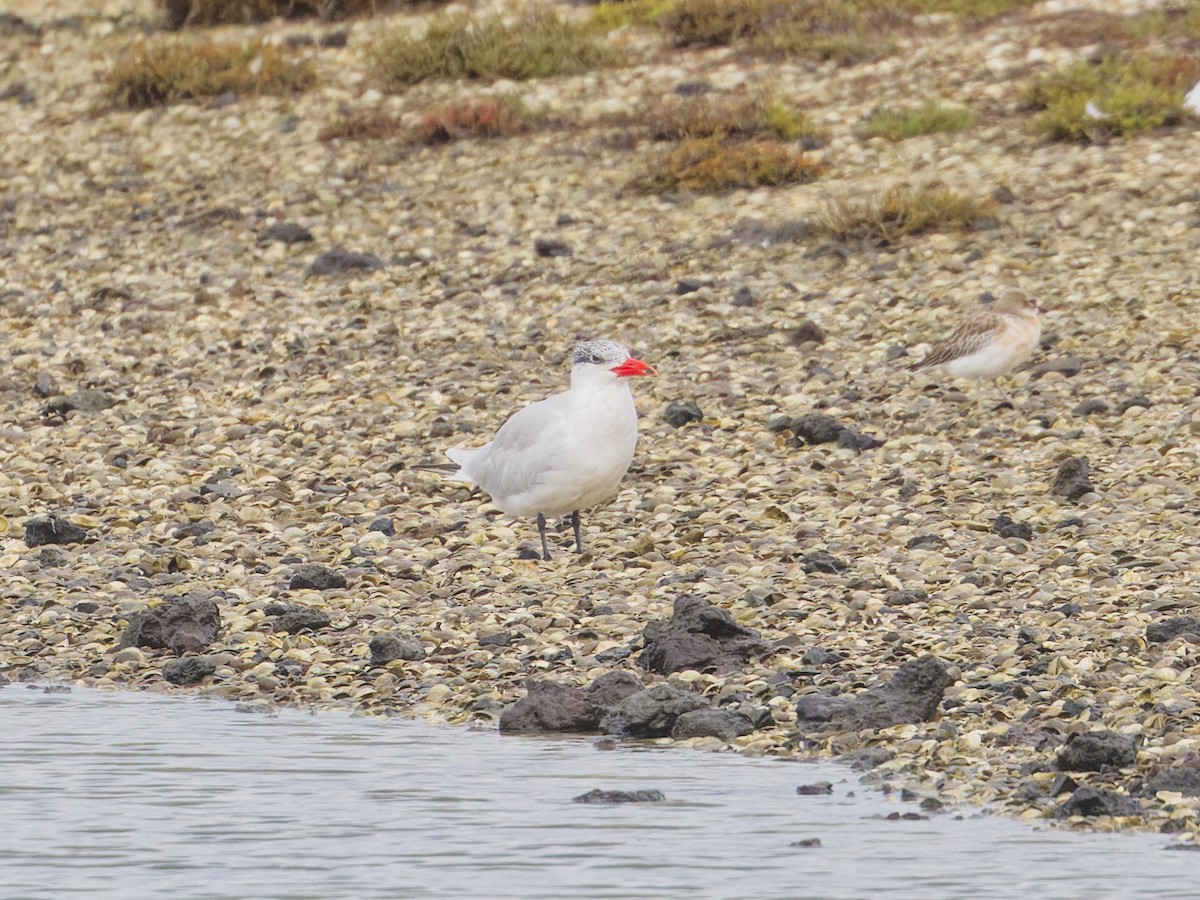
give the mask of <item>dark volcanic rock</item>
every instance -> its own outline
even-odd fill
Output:
[[[1057,757],[1056,762],[1059,769],[1065,771],[1100,771],[1106,768],[1122,768],[1134,765],[1136,754],[1133,738],[1113,731],[1096,731],[1071,735]]]
[[[60,545],[84,542],[88,535],[87,530],[56,514],[51,514],[27,520],[24,538],[25,543],[29,548],[50,544]]]
[[[798,440],[809,445],[816,445],[826,443],[836,443],[846,427],[835,419],[825,414],[813,413],[794,418],[791,425],[791,429]]]
[[[607,708],[594,697],[581,688],[559,685],[551,682],[530,680],[527,684],[527,695],[505,709],[499,719],[499,731],[513,733],[546,732],[588,733],[597,731]]]
[[[697,597],[681,596],[676,599],[671,620],[653,622],[645,628],[643,634],[645,644],[638,663],[644,668],[664,675],[688,669],[722,672],[741,667],[752,657],[765,657],[773,651],[770,645],[760,639],[758,632],[738,625],[727,611],[714,606]]]
[[[1056,473],[1051,489],[1052,493],[1065,497],[1072,502],[1093,491],[1094,487],[1088,479],[1089,465],[1087,457],[1074,457],[1065,460],[1061,463]]]
[[[383,533],[386,536],[394,536],[395,532],[395,526],[393,520],[388,517],[379,517],[370,523],[367,531]]]
[[[260,232],[257,238],[259,243],[267,243],[276,242],[288,244],[314,241],[312,233],[307,228],[291,222],[278,222]]]
[[[789,335],[789,342],[794,346],[799,346],[808,343],[820,345],[827,339],[825,333],[821,327],[811,320],[805,318]]]
[[[818,550],[806,554],[801,561],[802,569],[809,574],[820,573],[837,574],[848,568],[848,563],[823,550]]]
[[[267,614],[276,616],[274,627],[274,631],[295,634],[307,629],[318,630],[329,626],[331,619],[327,613],[314,607],[296,604],[277,604],[267,608]],[[277,612],[271,613],[273,607]]]
[[[622,670],[613,670],[599,677],[588,686],[587,693],[590,699],[607,709],[614,707],[631,695],[643,689],[643,685],[632,673]]]
[[[408,661],[416,661],[424,658],[425,654],[424,648],[420,640],[412,637],[402,636],[392,633],[382,633],[373,637],[368,644],[371,654],[371,666],[381,666],[397,659]]]
[[[43,414],[49,416],[61,416],[73,411],[92,413],[102,411],[113,407],[117,401],[101,390],[88,388],[80,390],[72,394],[59,397],[49,401],[43,409]]]
[[[669,736],[679,717],[687,713],[707,706],[707,702],[699,696],[682,691],[666,683],[661,683],[629,696],[605,715],[599,725],[606,733],[631,738],[653,738]]]
[[[1069,378],[1078,374],[1082,367],[1083,361],[1081,357],[1075,356],[1053,358],[1039,364],[1030,369],[1030,380],[1036,380],[1049,373],[1057,373]]]
[[[573,798],[573,802],[591,804],[610,804],[640,802],[663,802],[666,798],[662,792],[654,789],[634,791],[605,791],[598,788]]]
[[[672,426],[677,428],[694,421],[700,421],[703,417],[702,411],[695,403],[688,401],[674,401],[668,405],[663,417],[666,422]]]
[[[1193,758],[1180,763],[1162,768],[1145,782],[1145,792],[1151,795],[1158,791],[1168,791],[1177,792],[1190,797],[1200,796],[1200,760]]]
[[[340,246],[336,246],[316,258],[306,272],[306,277],[323,276],[354,271],[377,271],[385,268],[381,259],[373,254],[352,252]]]
[[[684,713],[677,718],[671,732],[671,738],[678,740],[699,737],[714,737],[728,742],[754,731],[755,727],[749,716],[734,710],[703,708]]]
[[[197,683],[216,672],[216,664],[210,659],[203,657],[186,657],[169,660],[162,667],[163,678],[170,683],[174,684],[185,685]]]
[[[799,731],[854,731],[868,729],[876,730],[900,724],[911,724],[928,720],[934,715],[941,701],[949,678],[944,663],[932,656],[924,656],[907,662],[897,668],[888,682],[851,697],[816,693],[803,695],[797,702],[798,724]]]
[[[1109,789],[1096,789],[1088,787],[1080,787],[1060,806],[1056,813],[1057,817],[1062,818],[1073,816],[1132,816],[1140,814],[1141,810],[1140,804],[1134,799]]]
[[[118,649],[135,646],[156,649],[168,649],[177,654],[204,649],[215,641],[220,629],[220,614],[217,606],[210,596],[202,594],[192,594],[187,596],[169,599],[157,606],[135,613],[129,617],[129,623],[118,644]]]
[[[796,790],[797,794],[801,796],[813,796],[832,795],[833,791],[832,782],[824,781],[799,786]]]
[[[535,251],[539,257],[568,257],[573,256],[573,249],[566,242],[559,239],[536,238],[534,243]]]
[[[1008,515],[1000,514],[993,523],[993,531],[1002,538],[1018,538],[1024,540],[1031,540],[1033,536],[1032,526],[1027,523],[1014,522]]]
[[[303,564],[295,566],[288,588],[292,590],[305,589],[329,590],[346,588],[347,584],[345,577],[341,574],[323,565],[317,564]]]
[[[1153,643],[1161,643],[1168,642],[1183,634],[1192,634],[1200,636],[1200,618],[1193,616],[1181,616],[1170,618],[1148,625],[1145,631],[1146,641]]]

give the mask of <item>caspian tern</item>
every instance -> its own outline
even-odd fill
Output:
[[[950,376],[980,379],[993,379],[1013,369],[1032,353],[1040,341],[1042,326],[1039,316],[1044,311],[1027,292],[1009,288],[990,307],[982,308],[960,323],[949,337],[933,346],[926,357],[911,367],[914,371],[939,365]]]
[[[491,442],[479,448],[454,448],[446,453],[460,467],[448,477],[480,486],[502,512],[516,516],[536,516],[544,560],[550,560],[546,534],[546,518],[571,514],[577,552],[582,552],[580,512],[611,498],[631,463],[637,442],[637,414],[627,377],[658,375],[653,367],[631,355],[627,348],[611,339],[579,342],[573,351],[570,389],[522,408],[505,422]]]

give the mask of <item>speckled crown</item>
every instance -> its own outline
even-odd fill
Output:
[[[629,350],[618,342],[610,340],[581,341],[575,345],[572,358],[572,366],[587,365],[599,365],[609,367],[618,365],[626,360],[630,355]]]

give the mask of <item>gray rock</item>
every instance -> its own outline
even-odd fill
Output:
[[[631,673],[624,670],[614,670],[603,675],[593,681],[586,690],[589,697],[592,701],[607,709],[614,707],[633,694],[643,689],[642,682]]]
[[[135,613],[129,617],[129,623],[117,645],[118,649],[134,646],[155,649],[167,649],[176,654],[203,650],[216,640],[221,624],[219,609],[209,595],[197,593],[167,600],[157,606]]]
[[[381,259],[373,254],[352,252],[338,245],[315,258],[306,273],[306,277],[324,276],[356,271],[377,271],[385,268]]]
[[[270,243],[275,242],[289,244],[314,241],[314,237],[308,229],[295,223],[289,222],[278,222],[259,233],[257,239],[259,243]]]
[[[789,335],[789,342],[794,346],[800,346],[806,344],[820,345],[826,341],[826,335],[822,328],[810,319],[804,319]]]
[[[1029,374],[1030,380],[1036,380],[1049,373],[1058,373],[1070,378],[1077,375],[1082,368],[1083,362],[1082,358],[1078,356],[1066,356],[1049,359],[1031,368]]]
[[[573,256],[573,249],[565,241],[558,239],[536,238],[534,244],[535,251],[538,256],[550,258],[557,257],[569,257]]]
[[[793,419],[792,430],[799,442],[810,445],[815,445],[827,443],[836,443],[846,427],[833,418],[824,414],[814,413],[804,415]]]
[[[1028,541],[1034,536],[1032,526],[1027,523],[1014,522],[1008,515],[1001,514],[993,522],[993,532],[1003,538],[1016,538]]]
[[[663,416],[664,420],[670,425],[677,428],[694,421],[700,421],[703,417],[702,411],[695,403],[688,401],[674,401],[668,405]]]
[[[589,733],[598,731],[606,708],[581,688],[559,685],[551,682],[530,680],[527,684],[527,694],[504,710],[499,721],[499,731],[507,733],[534,733],[538,732]]]
[[[1096,789],[1088,787],[1079,787],[1058,809],[1055,816],[1062,818],[1077,816],[1093,817],[1098,816],[1132,816],[1141,814],[1141,805],[1134,799],[1110,789]]]
[[[1162,768],[1145,782],[1144,792],[1151,795],[1159,791],[1174,791],[1190,797],[1200,796],[1200,760],[1192,757],[1177,764]]]
[[[663,802],[666,798],[662,792],[654,789],[634,791],[605,791],[598,789],[593,790],[573,798],[573,802],[589,804],[610,804],[640,802]]]
[[[847,569],[849,565],[846,561],[842,560],[823,550],[818,550],[806,554],[801,561],[801,565],[804,571],[809,574],[822,573],[837,574]]]
[[[313,607],[296,604],[288,604],[285,610],[276,614],[274,625],[274,631],[294,634],[309,629],[316,631],[328,627],[331,621],[330,616],[322,610]]]
[[[813,693],[804,695],[797,701],[798,729],[801,733],[811,732],[876,730],[902,724],[911,724],[929,720],[935,714],[942,699],[949,677],[944,664],[932,655],[907,661],[896,669],[888,682],[853,696]]]
[[[346,579],[342,574],[328,567],[318,564],[302,564],[294,567],[293,575],[289,583],[289,589],[294,590],[304,589],[327,590],[343,589],[347,587]]]
[[[29,548],[51,544],[63,545],[83,542],[88,536],[87,530],[56,514],[51,514],[27,520],[24,538],[26,544]]]
[[[748,716],[738,711],[722,709],[703,708],[684,713],[677,718],[671,732],[671,738],[678,740],[700,737],[714,737],[727,742],[755,731],[754,724]]]
[[[397,659],[408,661],[415,661],[423,659],[425,655],[425,651],[421,641],[413,637],[399,635],[392,633],[383,633],[375,636],[370,640],[369,647],[371,654],[371,666],[381,666]]]
[[[678,718],[684,714],[707,706],[707,702],[699,696],[680,690],[669,684],[660,683],[628,697],[606,714],[599,724],[606,733],[629,738],[651,738],[670,736]]]
[[[1136,758],[1136,752],[1133,738],[1113,731],[1097,731],[1070,735],[1056,759],[1057,767],[1063,771],[1100,771],[1107,768],[1123,768],[1134,765]]]
[[[171,684],[186,685],[198,683],[210,676],[216,671],[216,664],[210,659],[203,657],[186,657],[169,660],[162,666],[162,677]]]
[[[43,409],[43,415],[52,416],[61,416],[73,411],[88,413],[94,413],[108,409],[116,405],[117,401],[102,390],[86,388],[69,395],[60,396],[48,402]]]
[[[1145,630],[1146,640],[1151,643],[1166,643],[1184,634],[1191,634],[1200,636],[1200,617],[1192,616],[1179,616],[1165,619],[1148,625]]]
[[[688,669],[722,672],[740,668],[753,657],[764,657],[773,653],[773,647],[760,639],[758,632],[738,625],[727,611],[714,606],[697,597],[681,596],[675,601],[672,619],[652,623],[643,630],[644,647],[638,662],[645,669],[664,675]]]
[[[1073,457],[1065,460],[1060,464],[1050,489],[1052,493],[1062,496],[1073,502],[1093,491],[1094,487],[1089,480],[1089,462],[1087,457]]]

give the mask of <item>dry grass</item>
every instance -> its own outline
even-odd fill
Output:
[[[496,138],[514,136],[527,132],[534,126],[533,118],[520,101],[514,98],[500,98],[478,101],[465,101],[425,114],[415,132],[413,140],[426,145],[441,144],[467,138]]]
[[[220,43],[210,41],[188,42],[172,40],[142,42],[114,65],[107,78],[107,97],[118,106],[137,109],[234,92],[238,94],[276,94],[305,91],[316,83],[316,68],[309,57],[289,57],[278,47],[259,40],[244,44]]]
[[[378,140],[396,137],[405,130],[398,118],[376,110],[359,110],[348,112],[323,127],[318,134],[318,139],[324,142]]]
[[[389,31],[378,40],[371,51],[376,72],[387,88],[398,91],[423,81],[439,79],[527,79],[577,74],[616,63],[619,56],[587,27],[566,21],[550,10],[535,10],[511,21],[499,15],[478,19],[465,15],[434,18],[421,37],[415,37],[404,29]]]
[[[995,204],[991,199],[979,200],[935,183],[915,188],[904,186],[893,187],[881,195],[828,203],[819,221],[815,223],[817,231],[842,241],[881,241],[890,243],[909,236],[931,232],[962,231],[994,227],[997,223]]]
[[[789,141],[816,136],[817,129],[804,113],[782,100],[766,95],[757,96],[706,94],[682,99],[671,98],[647,104],[636,118],[649,124],[650,137],[655,140],[678,140],[715,137],[730,139],[773,138]]]
[[[644,174],[630,183],[629,189],[649,193],[684,190],[700,193],[724,193],[732,190],[805,183],[815,180],[825,169],[825,164],[808,158],[802,153],[777,140],[754,140],[730,145],[719,138],[686,139],[652,162]]]
[[[1032,124],[1036,132],[1053,140],[1089,143],[1140,133],[1180,123],[1184,117],[1183,101],[1188,89],[1200,79],[1200,56],[1188,55],[1109,56],[1095,62],[1083,61],[1056,73],[1036,77],[1024,88],[1025,107],[1040,112]]]
[[[405,0],[155,0],[155,5],[163,12],[166,27],[173,29],[191,26],[207,26],[260,23],[276,18],[300,19],[317,18],[326,21],[336,21],[386,12],[408,4]],[[431,3],[439,0],[424,0]]]

